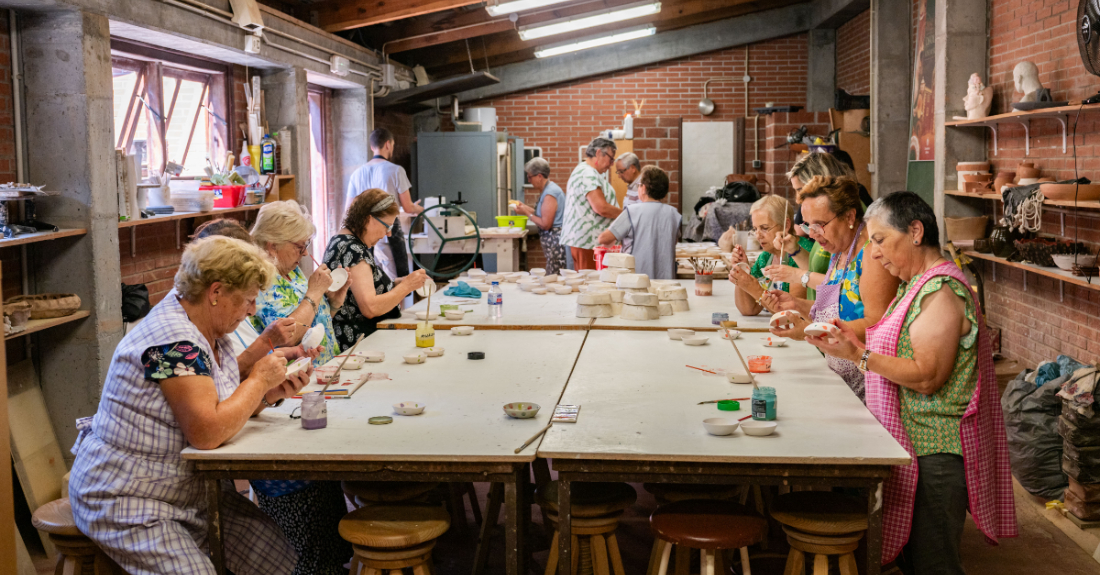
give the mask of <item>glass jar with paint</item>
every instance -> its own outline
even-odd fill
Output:
[[[775,388],[762,386],[755,389],[752,394],[752,420],[770,421],[776,419],[777,405],[777,401]]]
[[[327,405],[323,395],[319,393],[310,393],[303,395],[301,409],[301,417],[302,427],[309,430],[316,429],[321,429],[327,427]]]

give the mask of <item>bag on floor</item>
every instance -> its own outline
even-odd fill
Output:
[[[1025,379],[1031,370],[1025,370],[1009,383],[1003,396],[1002,401],[1012,472],[1021,485],[1032,494],[1049,499],[1060,499],[1067,483],[1062,464],[1063,452],[1063,440],[1058,431],[1058,418],[1062,408],[1061,399],[1056,396],[1066,378],[1060,377],[1039,387]]]

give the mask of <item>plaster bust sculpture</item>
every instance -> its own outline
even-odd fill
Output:
[[[988,117],[992,102],[993,88],[985,86],[982,82],[980,77],[976,72],[969,77],[967,95],[963,98],[964,108],[966,111],[966,117],[955,116],[955,119],[960,119],[975,120]]]
[[[1018,102],[1038,102],[1050,100],[1049,90],[1045,89],[1039,81],[1037,67],[1033,62],[1027,61],[1022,61],[1016,65],[1013,72],[1014,84],[1016,92],[1021,92],[1025,95]]]

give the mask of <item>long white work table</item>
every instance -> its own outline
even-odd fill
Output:
[[[379,331],[364,339],[356,352],[385,351],[385,362],[363,364],[363,371],[388,374],[389,380],[371,379],[349,399],[328,399],[328,426],[319,430],[306,430],[288,415],[301,401],[288,399],[279,409],[268,409],[249,421],[241,432],[219,448],[205,451],[188,448],[182,453],[208,485],[211,548],[220,573],[224,573],[219,510],[220,479],[285,479],[387,481],[486,481],[504,484],[506,515],[506,558],[509,575],[521,574],[524,503],[529,464],[535,459],[537,441],[518,454],[513,451],[548,423],[587,334],[579,331],[544,331],[524,333],[480,330],[469,336],[452,335],[446,331],[437,332],[436,346],[445,348],[445,355],[414,365],[403,363],[403,355],[416,351],[413,331]],[[537,402],[542,408],[535,419],[510,419],[502,410],[505,402]],[[427,404],[423,415],[401,417],[391,406],[406,400]],[[394,421],[387,425],[369,425],[369,417],[390,416]],[[474,350],[486,353],[483,360],[469,360],[466,354]]]
[[[825,362],[816,349],[800,341],[779,349],[763,347],[764,334],[744,334],[737,344],[743,355],[772,355],[772,373],[757,375],[759,384],[777,389],[777,432],[772,436],[752,438],[739,429],[731,437],[708,436],[701,423],[708,416],[739,419],[751,413],[750,401],[741,401],[741,411],[718,411],[715,404],[697,405],[699,401],[752,396],[752,385],[729,384],[723,375],[710,375],[684,365],[745,373],[730,342],[714,337],[705,346],[693,347],[669,339],[666,334],[634,331],[590,331],[560,404],[581,405],[577,424],[556,424],[545,436],[538,450],[539,457],[550,458],[559,478],[559,513],[570,516],[570,482],[615,481],[684,483],[786,484],[859,487],[867,491],[869,516],[867,573],[879,574],[882,539],[881,487],[892,466],[909,463],[908,455]],[[566,518],[560,525],[559,574],[568,575],[570,564],[570,521]]]
[[[670,328],[682,328],[700,331],[713,331],[719,329],[712,321],[713,312],[729,313],[729,319],[738,322],[738,329],[744,331],[767,331],[770,314],[765,313],[755,316],[742,316],[737,310],[734,299],[735,286],[726,280],[714,281],[713,296],[702,297],[694,295],[694,280],[680,280],[681,285],[688,289],[689,311],[661,317],[657,320],[641,321],[626,320],[619,317],[591,319],[576,317],[576,293],[561,296],[553,293],[538,295],[522,290],[514,283],[501,283],[504,309],[503,318],[496,320],[488,318],[487,296],[476,299],[444,296],[442,289],[431,297],[432,311],[439,312],[439,304],[460,304],[460,309],[470,310],[462,320],[447,320],[441,316],[432,322],[437,330],[446,330],[458,325],[472,325],[478,329],[497,330],[548,330],[575,329],[664,331]],[[402,317],[378,323],[379,329],[415,329],[417,321],[415,312],[427,310],[427,300],[422,300],[402,312]]]

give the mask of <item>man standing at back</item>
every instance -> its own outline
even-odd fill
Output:
[[[393,196],[404,212],[415,215],[424,209],[412,201],[410,193],[411,183],[403,167],[390,161],[393,156],[395,141],[391,132],[384,128],[377,128],[369,135],[369,143],[373,156],[371,160],[356,170],[350,177],[344,205],[349,207],[356,196],[369,189],[376,188],[384,190]],[[405,240],[399,220],[395,220],[390,238],[384,238],[376,245],[375,249],[384,261],[391,262],[394,269],[388,269],[394,278],[403,278],[410,273],[409,259],[406,251]]]

